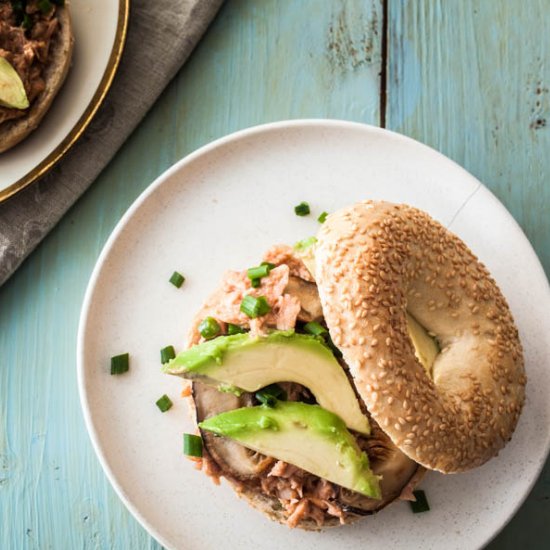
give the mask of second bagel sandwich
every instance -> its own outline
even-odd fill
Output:
[[[23,0],[17,1],[0,0],[0,153],[12,148],[35,130],[39,125],[63,85],[71,64],[74,40],[68,0]]]
[[[317,236],[292,246],[276,245],[265,254],[261,264],[241,272],[229,271],[195,318],[189,334],[187,349],[170,361],[163,370],[191,381],[189,391],[199,435],[189,435],[189,447],[202,469],[216,480],[224,476],[240,495],[271,518],[295,528],[314,529],[350,523],[399,499],[414,500],[413,491],[428,469],[454,474],[479,466],[497,454],[513,434],[524,400],[525,376],[521,343],[508,305],[490,274],[463,242],[427,214],[407,205],[365,201],[329,215]]]

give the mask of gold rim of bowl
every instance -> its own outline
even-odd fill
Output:
[[[60,161],[78,140],[92,120],[105,98],[110,88],[120,62],[127,34],[130,5],[130,0],[119,0],[119,6],[118,21],[114,44],[108,63],[98,88],[84,112],[75,125],[64,139],[52,152],[27,174],[0,192],[0,204],[43,176]]]

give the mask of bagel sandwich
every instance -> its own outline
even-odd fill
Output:
[[[63,84],[70,67],[74,42],[68,2],[64,0],[0,0],[0,153],[12,148],[37,128]]]
[[[199,435],[186,436],[199,441],[203,451],[193,453],[201,469],[216,480],[224,476],[242,498],[271,518],[292,527],[314,530],[352,522],[378,511],[398,499],[415,500],[414,491],[428,469],[450,474],[474,469],[496,455],[511,438],[522,408],[526,381],[521,343],[509,307],[488,271],[461,240],[421,210],[405,205],[366,201],[330,214],[315,237],[292,246],[278,245],[267,251],[261,264],[244,271],[229,271],[198,313],[191,326],[187,348],[162,367],[164,372],[184,377]]]

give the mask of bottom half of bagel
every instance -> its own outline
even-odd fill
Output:
[[[216,479],[223,477],[230,483],[238,495],[271,519],[291,527],[314,530],[353,523],[364,516],[370,515],[384,508],[397,499],[414,500],[413,491],[424,475],[425,469],[401,453],[375,423],[371,421],[371,435],[367,437],[354,434],[361,447],[368,455],[371,468],[374,473],[382,477],[381,483],[382,499],[373,499],[330,482],[295,466],[252,451],[227,438],[214,436],[206,431],[202,431],[203,447],[202,470]],[[197,423],[212,412],[212,408],[205,410],[205,405],[211,401],[209,393],[217,390],[195,382],[192,389]],[[304,398],[310,400],[307,390],[294,384],[283,384],[288,395],[295,399]],[[237,400],[237,407],[243,406],[247,402],[252,404],[253,395],[245,394]],[[223,405],[218,400],[216,407],[234,406],[231,397],[224,393]]]
[[[381,477],[380,486],[382,495],[380,499],[371,498],[345,488],[290,464],[248,449],[233,440],[202,430],[203,456],[200,462],[201,469],[216,480],[222,477],[228,481],[240,497],[272,519],[288,526],[311,530],[352,523],[364,516],[375,513],[398,499],[414,500],[413,490],[424,476],[425,469],[400,451],[369,415],[360,398],[356,393],[362,412],[369,418],[372,433],[368,436],[349,430],[360,448],[367,454],[372,472]],[[267,317],[246,321],[238,310],[241,295],[250,292],[250,283],[245,272],[227,272],[218,290],[212,294],[196,317],[188,338],[188,348],[203,342],[198,328],[201,321],[210,316],[218,320],[222,328],[222,335],[227,332],[227,323],[234,321],[254,333],[261,335],[273,330],[293,330],[299,334],[308,321],[324,322],[315,283],[299,259],[289,251],[278,260],[268,253],[267,258],[277,262],[277,266],[258,290],[273,304],[279,303]],[[192,413],[197,424],[208,418],[227,411],[260,404],[253,393],[244,393],[238,396],[232,393],[220,392],[217,388],[198,381],[192,381],[190,398]],[[308,388],[294,382],[282,381],[278,383],[286,394],[287,400],[315,404],[315,398]],[[300,304],[290,315],[286,304]],[[341,361],[341,369],[347,370],[346,365]]]

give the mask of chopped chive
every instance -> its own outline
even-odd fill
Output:
[[[171,345],[170,345],[160,350],[160,354],[161,358],[161,363],[164,364],[168,362],[172,359],[175,358],[175,351],[173,346]]]
[[[156,402],[156,404],[159,409],[163,413],[167,411],[171,408],[173,404],[169,397],[165,394],[163,396],[159,398]]]
[[[271,311],[271,308],[267,300],[264,296],[260,296],[257,300],[257,306],[258,316],[262,316],[265,315]]]
[[[274,407],[277,401],[277,399],[273,396],[268,394],[264,394],[258,391],[255,395],[256,399],[263,405],[267,407],[272,408]]]
[[[304,252],[311,247],[317,243],[317,238],[313,236],[306,238],[299,241],[295,243],[293,249],[299,252]]]
[[[418,490],[413,492],[414,497],[415,495],[416,501],[411,501],[410,503],[413,513],[420,513],[425,512],[430,510],[430,509],[424,490]]]
[[[264,262],[258,266],[247,269],[247,275],[251,282],[251,286],[254,288],[260,287],[261,283],[261,278],[269,276],[270,271],[276,266],[267,262]]]
[[[264,401],[273,401],[273,399],[279,399],[286,402],[287,396],[286,392],[277,384],[272,384],[265,387],[258,391],[255,395],[256,399],[264,404],[268,404]]]
[[[201,335],[206,339],[211,339],[217,336],[221,333],[221,328],[218,322],[211,316],[207,317],[199,324],[198,329]]]
[[[21,25],[26,31],[32,27],[32,20],[30,16],[26,13],[24,13]]]
[[[256,297],[250,295],[246,295],[243,299],[240,306],[240,311],[244,313],[251,318],[256,318],[264,315],[271,311],[271,308],[264,296]]]
[[[324,327],[319,323],[315,321],[311,321],[313,322],[309,322],[304,325],[304,330],[309,333],[316,336],[321,336],[328,333],[327,329]]]
[[[317,219],[320,224],[324,223],[328,215],[329,214],[325,211],[323,211],[318,217]]]
[[[51,9],[52,7],[52,3],[48,0],[40,0],[37,2],[37,6],[43,14],[44,14],[48,13]]]
[[[174,272],[168,281],[178,288],[180,288],[184,282],[185,281],[185,277],[175,270]]]
[[[242,334],[243,333],[247,332],[244,328],[238,325],[230,323],[228,323],[227,326],[227,331],[228,335]]]
[[[115,356],[111,357],[111,375],[117,375],[125,373],[129,370],[129,355],[130,354],[126,353]]]
[[[193,434],[183,433],[183,451],[185,455],[189,456],[198,457],[202,457],[202,441],[201,437]]]
[[[248,278],[253,280],[254,279],[265,277],[269,275],[270,269],[268,265],[264,264],[259,266],[250,268],[247,270],[247,274]]]
[[[310,214],[310,207],[308,203],[306,202],[301,202],[301,203],[295,206],[294,209],[296,215],[300,216],[304,216]]]

